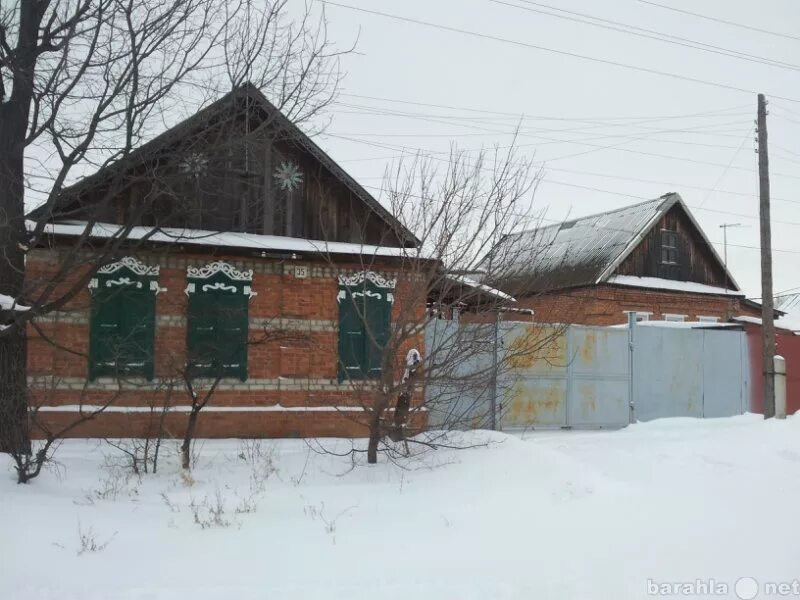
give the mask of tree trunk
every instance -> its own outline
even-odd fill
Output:
[[[181,447],[182,467],[185,470],[191,470],[191,444],[194,436],[200,409],[195,406],[192,409],[189,415],[183,442]]]
[[[0,293],[18,299],[22,293],[25,274],[25,249],[27,245],[27,236],[25,228],[23,170],[24,141],[27,121],[27,109],[24,103],[9,101],[0,104]],[[27,361],[26,328],[23,323],[5,332],[0,338],[0,451],[29,451],[29,433],[27,413]],[[0,313],[6,323],[14,318],[14,312]]]
[[[378,447],[380,439],[380,432],[377,430],[371,430],[369,438],[367,456],[369,464],[377,464],[377,455]]]
[[[381,430],[380,421],[381,411],[375,409],[370,417],[369,426],[370,429],[367,456],[369,464],[377,464],[377,457],[378,447],[381,437]]]
[[[25,330],[21,328],[10,332],[0,338],[0,452],[13,452],[26,454],[30,452],[30,433],[27,413],[26,362],[27,348]]]

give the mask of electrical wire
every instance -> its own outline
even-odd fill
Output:
[[[529,0],[516,0],[526,4],[544,8],[566,14],[558,14],[526,6],[522,6],[501,0],[489,0],[489,2],[571,21],[639,37],[650,39],[697,50],[765,65],[796,71],[800,71],[800,65],[792,64],[713,45],[624,23],[577,12],[566,10]]]
[[[732,85],[702,79],[642,66],[629,64],[620,62],[547,47],[502,37],[440,24],[339,3],[328,0],[319,0],[322,4],[386,18],[477,38],[490,40],[558,55],[571,57],[596,63],[662,76],[712,87],[754,95],[759,93],[753,90]],[[770,93],[771,97],[789,102],[800,103],[800,99],[797,99]]]
[[[769,30],[739,23],[705,15],[673,7],[648,0],[636,0],[640,3],[658,7],[663,9],[688,15],[707,20],[725,24],[731,26],[779,37],[796,41],[800,41],[800,37],[798,37]]]

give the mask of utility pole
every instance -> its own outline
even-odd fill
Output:
[[[724,266],[726,270],[725,277],[725,285],[726,291],[728,288],[727,261],[727,232],[728,228],[741,227],[741,223],[726,223],[719,225],[723,230],[723,240],[724,254],[723,258]]]
[[[757,121],[758,160],[760,199],[761,280],[762,284],[762,334],[764,383],[763,387],[764,419],[775,417],[774,357],[775,353],[775,343],[771,245],[769,161],[768,157],[767,112],[765,96],[759,93],[758,98]]]

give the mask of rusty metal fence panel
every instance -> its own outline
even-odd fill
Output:
[[[500,429],[520,429],[534,426],[555,428],[567,426],[568,353],[567,348],[567,329],[563,327],[521,323],[515,323],[503,330],[498,387],[500,391],[499,418]],[[528,347],[533,351],[527,352]]]
[[[749,359],[745,332],[720,329],[690,329],[640,325],[634,328],[633,379],[630,383],[628,329],[572,325],[568,327],[518,322],[499,325],[496,349],[493,336],[487,336],[485,325],[480,326],[486,343],[473,355],[459,364],[460,373],[484,370],[495,361],[500,364],[496,381],[479,388],[459,386],[457,377],[449,384],[438,383],[426,387],[430,427],[443,427],[457,414],[472,415],[460,428],[490,426],[492,398],[496,396],[497,424],[503,430],[571,427],[576,428],[624,427],[632,419],[644,421],[664,417],[719,417],[740,414],[747,410],[749,395]],[[426,342],[429,350],[445,342],[441,332],[453,327],[470,328],[476,325],[439,321],[428,327]],[[631,415],[629,394],[632,386],[635,409]],[[520,350],[531,347],[536,348],[532,353]]]
[[[568,331],[569,364],[568,369],[568,408],[567,425],[576,428],[623,427],[629,423],[629,393],[628,338],[627,330],[602,327],[571,326]]]

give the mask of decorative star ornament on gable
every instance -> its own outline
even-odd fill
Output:
[[[298,188],[303,182],[303,174],[300,170],[298,165],[291,161],[283,161],[275,170],[273,176],[282,190],[292,191]]]
[[[193,152],[184,157],[179,163],[179,169],[184,173],[190,174],[197,178],[206,175],[208,166],[208,158],[203,153]]]

